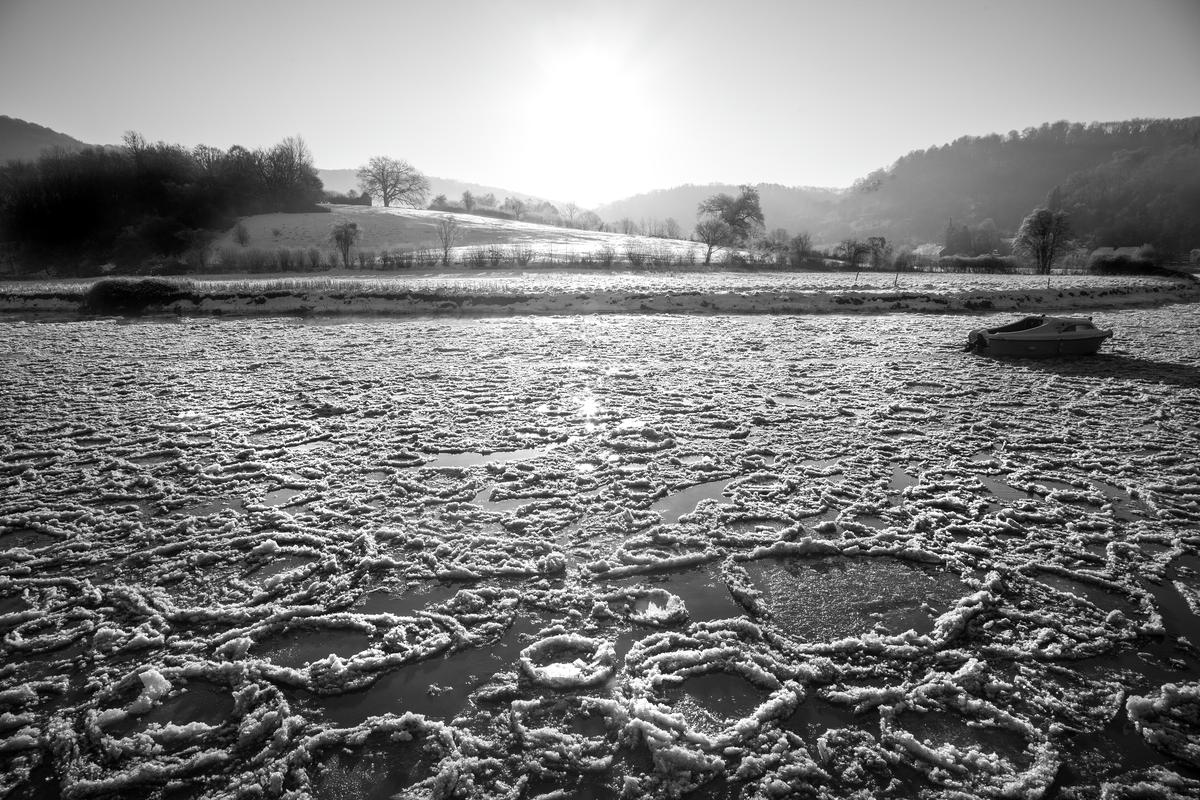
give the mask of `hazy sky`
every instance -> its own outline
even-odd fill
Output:
[[[843,186],[908,152],[970,134],[1002,133],[1060,119],[1087,121],[1200,115],[1200,0],[735,0],[540,1],[434,0],[380,2],[284,0],[0,0],[0,113],[45,125],[90,143],[116,143],[126,129],[175,144],[268,146],[291,134],[303,135],[321,168],[350,168],[379,153],[407,159],[428,174],[484,183],[586,205],[687,182],[771,182],[793,185]]]

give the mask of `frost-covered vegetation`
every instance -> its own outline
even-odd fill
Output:
[[[1189,276],[969,275],[943,274],[694,272],[579,270],[502,270],[483,274],[434,272],[393,277],[374,276],[210,279],[114,278],[92,281],[14,282],[0,285],[0,311],[35,313],[171,313],[183,315],[365,314],[486,316],[615,313],[799,313],[912,311],[925,312],[1000,310],[1051,311],[1077,308],[1122,307],[1194,301],[1200,296],[1200,284]]]
[[[965,329],[983,323],[954,316],[639,316],[308,322],[284,319],[3,323],[0,459],[0,795],[88,797],[677,797],[697,787],[702,797],[1196,797],[1199,782],[1200,558],[1200,309],[1196,304],[1098,314],[1117,337],[1098,358],[1005,363],[959,352]]]

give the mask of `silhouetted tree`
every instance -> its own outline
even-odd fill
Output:
[[[461,203],[464,209],[469,212],[473,211],[476,205],[476,201],[472,193],[468,190],[464,190],[461,197]]]
[[[341,257],[343,266],[348,269],[350,261],[349,255],[351,248],[359,239],[361,232],[356,222],[343,222],[334,225],[330,235],[330,239],[337,249]]]
[[[1057,212],[1044,208],[1037,208],[1023,219],[1014,242],[1014,251],[1027,256],[1033,261],[1039,274],[1048,274],[1056,260],[1068,251],[1070,244],[1071,231],[1067,215],[1062,211]]]
[[[275,207],[290,211],[307,210],[320,200],[322,187],[314,166],[311,152],[300,136],[289,137],[266,151],[260,151],[256,155],[262,181],[268,196]]]
[[[416,208],[423,205],[430,190],[429,182],[423,174],[406,161],[383,156],[375,156],[356,172],[361,191],[379,199],[386,208],[394,204]]]

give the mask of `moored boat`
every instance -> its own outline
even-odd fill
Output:
[[[1007,325],[973,330],[968,337],[967,350],[1001,356],[1032,357],[1047,357],[1088,355],[1096,353],[1104,341],[1112,336],[1112,330],[1097,328],[1089,317],[1060,317],[1037,315],[1028,316]]]

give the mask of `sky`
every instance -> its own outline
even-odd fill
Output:
[[[655,189],[718,182],[842,187],[911,151],[969,136],[1008,132],[1063,119],[1082,122],[1200,115],[1200,0],[652,0],[592,2],[585,0],[341,0],[0,0],[0,113],[38,123],[92,144],[116,143],[131,129],[151,140],[192,145],[267,147],[290,135],[302,135],[320,169],[356,168],[377,154],[405,159],[426,174],[495,186],[587,207]]]

